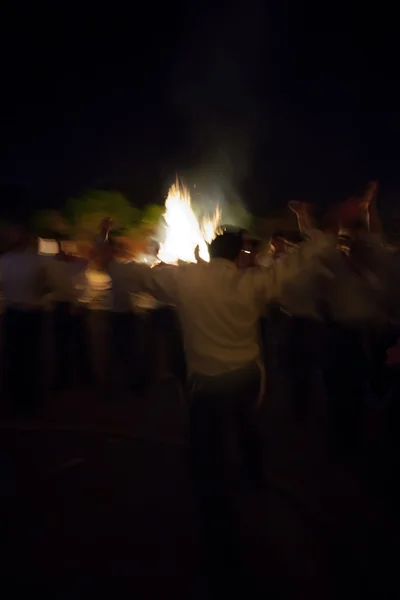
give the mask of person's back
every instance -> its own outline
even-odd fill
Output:
[[[208,263],[178,267],[180,271],[177,283],[177,309],[181,320],[189,371],[206,375],[220,375],[245,367],[259,359],[260,353],[258,323],[261,307],[257,305],[251,280],[254,275],[249,271],[239,271],[233,261],[221,258],[215,258]]]
[[[147,282],[147,291],[161,301],[172,302],[176,307],[182,326],[189,374],[195,374],[207,376],[218,376],[228,374],[256,364],[260,357],[259,332],[258,324],[263,302],[263,295],[260,289],[262,274],[260,269],[238,269],[237,264],[243,245],[243,234],[226,231],[214,239],[209,248],[211,259],[209,263],[186,264],[169,268],[151,269]]]
[[[225,582],[227,577],[231,577],[235,564],[235,548],[233,542],[233,500],[240,491],[244,478],[258,487],[261,483],[262,463],[256,413],[261,383],[261,373],[257,364],[260,354],[258,321],[262,305],[259,289],[259,269],[241,270],[237,268],[237,260],[242,248],[242,239],[240,235],[226,233],[214,240],[210,247],[211,263],[188,264],[172,269],[160,269],[153,277],[155,291],[165,291],[174,301],[182,326],[189,374],[187,385],[190,409],[190,442],[192,465],[203,521],[209,576]]]

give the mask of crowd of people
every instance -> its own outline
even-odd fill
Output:
[[[152,312],[152,328],[164,331],[168,340],[173,371],[186,392],[190,414],[190,446],[195,480],[204,515],[204,529],[209,539],[210,556],[229,555],[230,523],[229,502],[245,479],[255,487],[263,485],[262,448],[257,411],[263,397],[268,395],[270,372],[279,369],[284,373],[295,419],[302,420],[310,397],[325,396],[329,408],[330,440],[336,454],[346,456],[363,450],[364,418],[368,405],[374,402],[386,403],[395,444],[398,379],[396,366],[400,363],[399,327],[399,252],[384,239],[375,208],[377,185],[371,183],[362,197],[351,197],[317,227],[311,207],[303,203],[289,203],[298,218],[300,243],[287,241],[282,233],[275,233],[266,251],[240,231],[224,228],[209,246],[211,262],[149,266],[128,259],[122,247],[112,240],[110,220],[103,221],[94,245],[94,256],[111,280],[112,309],[111,314],[113,356],[135,394],[144,394],[146,382],[134,366],[131,347],[135,332],[131,300],[133,294],[146,294],[158,303]],[[43,299],[52,293],[57,389],[71,386],[70,356],[75,356],[81,381],[90,385],[91,369],[85,326],[84,296],[87,262],[60,251],[54,258],[44,260],[31,246],[25,229],[16,227],[12,250],[0,257],[0,275],[5,304],[3,340],[7,389],[14,411],[32,412],[37,406],[37,396]]]

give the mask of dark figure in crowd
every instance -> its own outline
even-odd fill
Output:
[[[259,337],[259,319],[267,301],[278,296],[284,284],[303,273],[312,257],[317,260],[320,253],[325,251],[325,240],[307,243],[284,264],[278,264],[270,269],[237,269],[237,262],[243,246],[242,234],[226,232],[210,244],[211,263],[187,264],[177,267],[150,269],[142,265],[127,264],[119,274],[110,272],[113,279],[117,277],[130,285],[132,291],[146,291],[160,301],[173,304],[176,308],[182,327],[188,370],[188,393],[190,409],[190,442],[193,470],[202,510],[211,573],[224,584],[232,579],[237,547],[234,541],[234,515],[237,501],[245,483],[256,489],[261,479],[261,454],[257,424],[257,410],[260,397],[261,377],[261,351]]]
[[[12,409],[15,414],[28,415],[34,413],[39,403],[40,344],[42,332],[44,297],[50,291],[50,287],[45,264],[42,257],[37,254],[37,249],[34,245],[27,229],[21,225],[13,227],[13,241],[11,250],[0,257],[0,280],[5,303],[4,332],[5,380],[9,398],[12,403]]]
[[[87,286],[86,270],[88,261],[65,254],[59,242],[59,251],[55,258],[48,263],[48,270],[53,290],[53,323],[55,355],[55,369],[56,391],[64,391],[70,389],[74,382],[76,375],[78,384],[89,385],[92,373],[86,324],[87,324],[86,311],[81,300]]]
[[[101,247],[104,243],[105,244],[109,243],[109,237],[110,231],[112,224],[112,220],[109,218],[104,218],[101,222],[100,224],[99,233],[96,237],[95,241],[97,245]]]
[[[182,329],[178,315],[175,306],[162,303],[158,303],[157,307],[151,311],[151,322],[153,333],[153,340],[160,340],[160,336],[167,349],[166,355],[168,356],[171,373],[184,389],[187,377],[187,367],[184,353]],[[198,262],[203,262],[198,253],[198,249],[196,249],[195,256]],[[155,268],[169,267],[163,263],[159,263]],[[155,354],[159,350],[156,347]],[[173,265],[168,268],[175,268]]]
[[[264,324],[264,335],[266,351],[267,385],[280,402],[289,408],[291,418],[301,422],[307,419],[312,405],[321,391],[318,378],[318,365],[319,357],[321,320],[316,318],[317,312],[314,300],[316,295],[311,283],[304,276],[303,289],[297,285],[293,294],[289,288],[285,296],[268,303],[266,317]],[[290,235],[293,241],[288,240],[281,231],[276,231],[271,237],[268,255],[262,256],[261,263],[268,267],[288,259],[291,254],[298,251],[299,245],[308,236],[303,233],[313,227],[308,204],[295,202],[288,205],[296,215],[299,225],[299,236]]]
[[[179,383],[184,388],[186,383],[187,371],[186,362],[184,352],[181,325],[174,305],[158,302],[153,299],[153,309],[149,311],[150,323],[152,331],[152,356],[156,358],[156,363],[158,366],[162,356],[167,357],[167,364],[165,365],[169,372]],[[158,242],[153,241],[150,250],[153,256],[156,260],[160,249]],[[159,262],[153,267],[157,269],[165,267],[174,268],[173,266]],[[195,257],[198,262],[203,262],[199,254],[199,246],[195,250]]]
[[[168,358],[169,366],[171,373],[178,381],[183,386],[185,386],[187,374],[186,371],[186,364],[183,347],[182,333],[179,319],[174,306],[170,306],[163,304],[151,311],[151,323],[153,331],[153,339],[159,340],[161,335],[166,348],[166,355]]]
[[[105,251],[109,254],[108,270],[111,277],[111,306],[110,323],[111,327],[110,364],[110,370],[109,385],[107,389],[107,394],[114,399],[118,391],[135,393],[140,395],[145,392],[149,377],[149,366],[143,360],[144,356],[138,354],[138,350],[135,346],[137,329],[139,324],[138,319],[133,310],[130,288],[126,284],[124,277],[125,267],[131,263],[123,244],[110,240]]]
[[[376,243],[370,229],[374,220],[370,218],[368,211],[377,189],[376,183],[372,182],[368,186],[364,196],[350,198],[338,207],[336,217],[340,226],[337,235],[337,268],[343,272],[342,287],[335,282],[326,290],[331,302],[325,313],[325,340],[326,354],[323,375],[328,402],[331,446],[335,453],[346,457],[350,454],[356,454],[364,449],[364,439],[366,408],[373,398],[373,390],[378,391],[379,363],[383,364],[384,352],[380,348],[382,336],[385,337],[385,312],[385,287],[378,282],[381,275],[385,277],[384,269],[377,268],[377,263],[384,264],[380,243]]]

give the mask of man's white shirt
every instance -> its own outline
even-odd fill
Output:
[[[230,372],[247,366],[259,360],[260,356],[259,329],[259,319],[268,301],[281,297],[287,283],[296,280],[301,284],[302,277],[309,272],[316,272],[315,257],[334,247],[332,239],[317,234],[315,241],[304,244],[297,254],[284,259],[271,268],[240,270],[232,262],[222,259],[212,259],[209,263],[187,264],[176,267],[161,267],[154,269],[135,263],[122,264],[118,274],[110,268],[111,277],[119,280],[118,284],[131,292],[147,291],[158,300],[175,306],[181,322],[189,372],[213,376]]]

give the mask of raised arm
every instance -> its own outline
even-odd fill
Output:
[[[148,293],[160,302],[167,303],[176,304],[178,299],[178,279],[180,271],[180,267],[176,266],[167,265],[165,266],[160,266],[150,269],[146,276],[144,283],[144,291]]]
[[[145,264],[132,262],[122,264],[112,260],[107,265],[107,269],[112,281],[118,282],[119,289],[123,289],[126,293],[148,293],[157,300],[164,303],[175,303],[177,299],[177,279],[179,268],[172,266],[158,266],[152,268]]]
[[[300,244],[297,251],[284,257],[278,262],[269,267],[259,269],[254,274],[256,285],[256,292],[261,303],[280,300],[283,304],[288,296],[288,290],[294,294],[301,290],[303,296],[305,291],[310,294],[310,302],[312,294],[312,288],[308,288],[309,284],[316,281],[320,277],[333,278],[333,273],[324,265],[324,259],[336,251],[335,237],[324,234],[320,231],[309,229],[307,233],[311,239]],[[294,298],[290,298],[292,306]]]
[[[313,208],[311,204],[303,202],[295,201],[290,201],[288,204],[289,209],[296,215],[298,223],[299,230],[303,235],[308,236],[310,231],[311,233],[315,227],[315,222],[311,212]]]

